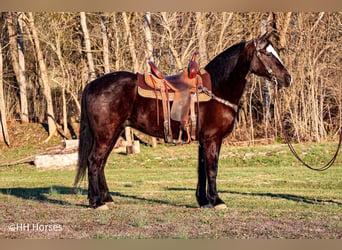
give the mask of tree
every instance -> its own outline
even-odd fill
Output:
[[[4,98],[3,87],[3,59],[1,39],[0,40],[0,141],[4,141],[9,147],[10,143],[9,138],[7,127],[6,110]]]
[[[111,68],[116,71],[123,70],[139,71],[147,69],[146,58],[153,59],[163,73],[172,74],[185,67],[194,50],[199,52],[198,61],[202,68],[207,61],[199,56],[206,55],[209,61],[225,49],[241,41],[245,41],[260,36],[260,20],[264,19],[268,23],[276,30],[271,38],[274,47],[279,50],[280,57],[293,76],[293,85],[285,92],[279,91],[280,102],[283,113],[279,116],[277,106],[271,103],[275,89],[271,83],[269,89],[263,79],[248,75],[246,90],[241,100],[237,123],[230,138],[237,140],[249,140],[251,133],[256,139],[279,136],[280,120],[285,120],[292,137],[299,141],[318,141],[327,136],[334,135],[342,122],[342,87],[340,79],[342,57],[340,51],[342,23],[342,12],[323,12],[319,13],[301,12],[274,12],[270,13],[254,12],[233,13],[219,12],[167,12],[143,13],[139,12],[93,13],[33,13],[35,27],[37,35],[35,40],[27,13],[15,12],[4,12],[0,20],[3,61],[3,80],[7,120],[17,119],[17,114],[20,114],[20,120],[24,121],[26,112],[24,106],[25,88],[29,117],[38,117],[40,121],[48,119],[51,113],[48,109],[53,105],[55,117],[62,118],[62,103],[65,108],[63,112],[64,126],[79,115],[80,107],[79,102],[83,88],[90,78],[91,72],[95,78],[95,72],[108,72]],[[82,31],[86,22],[88,36]],[[20,83],[25,78],[27,87]],[[48,91],[52,92],[50,101]],[[266,100],[269,93],[270,103]],[[40,42],[40,49],[35,45]],[[92,60],[87,58],[91,54]]]
[[[151,29],[151,14],[150,12],[146,12],[144,16],[144,29],[146,41],[147,52],[147,56],[149,60],[154,61],[153,52],[152,32]],[[152,146],[154,149],[157,145],[157,141],[155,137],[152,137]]]
[[[127,40],[128,38],[129,49],[132,60],[133,66],[133,70],[134,72],[138,72],[139,70],[139,65],[135,48],[135,44],[133,39],[130,27],[130,22],[126,12],[122,12],[122,15],[125,27],[126,35]]]
[[[91,46],[89,32],[87,26],[86,20],[86,16],[85,12],[80,12],[80,21],[84,37],[85,48],[86,56],[87,54],[87,59],[89,70],[89,77],[90,81],[94,80],[96,77],[94,63],[92,54],[91,50]]]
[[[56,131],[56,127],[54,113],[52,98],[51,93],[51,89],[49,84],[47,67],[44,60],[43,54],[41,48],[37,30],[35,26],[34,19],[32,12],[28,12],[28,20],[34,44],[35,50],[37,56],[40,72],[41,84],[46,102],[47,115],[48,127],[49,137],[46,139],[48,140],[53,136]]]
[[[207,50],[206,45],[206,22],[205,13],[200,12],[196,12],[196,31],[198,42],[199,50],[199,54],[198,59],[199,65],[205,66],[208,62]]]
[[[126,35],[127,39],[128,39],[130,54],[132,58],[133,67],[133,71],[136,72],[140,71],[139,70],[139,65],[138,63],[136,54],[134,41],[131,33],[129,20],[127,16],[126,12],[122,12],[122,15],[125,27]],[[128,127],[126,127],[125,130],[125,135],[128,147],[132,145],[132,136],[131,129]]]
[[[7,19],[7,28],[9,37],[10,51],[12,62],[13,69],[15,73],[19,88],[20,102],[20,118],[22,122],[29,122],[28,115],[27,92],[27,84],[25,74],[25,63],[24,54],[23,31],[23,13],[20,12],[16,13],[9,12]]]
[[[105,73],[109,73],[110,72],[109,57],[109,44],[108,40],[107,29],[105,23],[105,15],[102,13],[100,16],[100,23],[102,36],[103,46],[103,53],[104,67],[104,71]]]
[[[184,67],[183,66],[178,52],[175,48],[175,39],[174,39],[171,27],[172,20],[173,18],[170,20],[166,12],[161,12],[163,22],[163,26],[167,32],[169,42],[168,40],[168,42],[169,48],[171,52],[173,57],[175,60],[177,69],[180,70]]]

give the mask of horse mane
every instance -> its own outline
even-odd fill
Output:
[[[230,47],[222,52],[218,55],[205,66],[205,70],[207,70],[210,74],[213,86],[214,87],[221,81],[225,79],[228,79],[230,75],[235,68],[237,64],[240,55],[243,50],[244,50],[246,42],[241,42]]]

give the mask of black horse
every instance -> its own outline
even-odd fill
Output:
[[[163,123],[156,125],[156,100],[143,98],[137,94],[137,74],[129,72],[114,72],[105,75],[95,80],[86,86],[83,93],[82,102],[78,168],[75,180],[75,186],[82,180],[88,168],[88,199],[91,207],[101,209],[108,209],[108,205],[113,203],[105,178],[104,169],[108,156],[116,142],[126,126],[132,127],[152,136],[163,138],[164,134]],[[283,64],[269,40],[270,32],[260,37],[247,42],[241,42],[227,49],[217,56],[205,66],[205,70],[209,72],[212,82],[212,93],[217,97],[229,102],[237,106],[246,86],[246,75],[250,72],[273,81],[279,87],[288,87],[293,79]],[[237,110],[228,105],[213,99],[204,103],[200,103],[199,109],[198,136],[199,145],[198,160],[198,181],[196,195],[199,206],[204,207],[226,208],[224,202],[219,198],[216,186],[216,181],[220,149],[223,138],[227,136],[232,132]],[[172,130],[175,139],[179,129],[179,122],[172,121]],[[164,117],[161,110],[159,116]]]

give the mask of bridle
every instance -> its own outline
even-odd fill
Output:
[[[290,141],[289,135],[287,133],[285,129],[284,123],[285,122],[281,121],[281,125],[283,134],[286,142],[290,150],[296,159],[300,161],[304,166],[312,170],[317,171],[324,171],[330,168],[334,163],[337,158],[342,142],[342,127],[338,130],[340,130],[339,142],[335,153],[330,161],[323,166],[318,168],[315,168],[303,161],[294,148]],[[273,81],[276,86],[279,86],[278,83],[277,79],[274,73],[271,68],[267,65],[261,56],[261,53],[257,46],[256,42],[254,39],[254,44],[256,52],[257,57],[263,65],[271,77],[270,77],[272,82]],[[275,98],[277,106],[280,107],[279,102],[278,91],[276,91],[276,98]],[[278,114],[280,118],[280,112],[278,107]]]
[[[278,86],[278,82],[276,77],[272,69],[266,64],[264,60],[261,56],[261,52],[259,51],[262,50],[258,48],[256,42],[256,40],[253,41],[256,53],[257,58],[258,58],[265,68],[267,72],[270,76],[271,80],[272,81],[274,82],[276,86]]]

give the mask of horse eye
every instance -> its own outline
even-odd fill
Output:
[[[272,53],[268,52],[266,54],[267,57],[271,57],[272,55]]]

